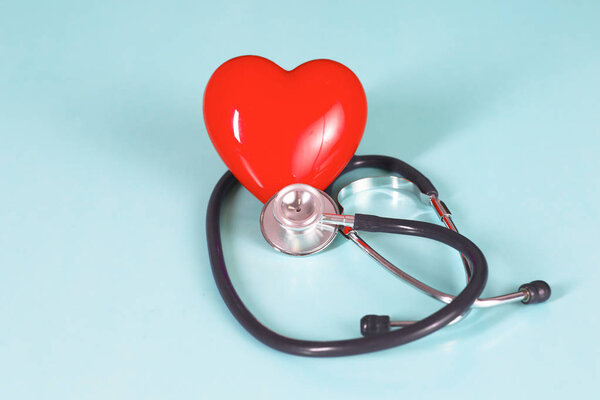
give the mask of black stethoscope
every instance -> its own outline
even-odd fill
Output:
[[[393,157],[368,155],[353,157],[339,176],[324,192],[304,184],[293,184],[282,189],[265,204],[260,217],[263,236],[278,251],[292,255],[305,255],[317,253],[331,243],[339,231],[396,276],[446,304],[442,309],[419,321],[391,321],[389,316],[366,315],[360,320],[362,338],[330,341],[313,341],[290,338],[279,334],[264,326],[246,307],[233,286],[225,263],[220,234],[220,215],[225,198],[238,181],[231,172],[227,171],[215,186],[208,205],[206,225],[208,250],[214,278],[220,293],[227,306],[239,323],[254,337],[274,349],[291,354],[318,357],[341,356],[365,353],[391,348],[419,339],[461,319],[473,307],[488,307],[518,301],[528,305],[543,302],[550,297],[551,291],[548,283],[538,280],[520,286],[516,292],[500,296],[479,299],[487,281],[488,269],[484,255],[476,245],[457,231],[447,207],[438,197],[438,192],[430,181],[413,167]],[[467,278],[466,287],[456,296],[442,292],[421,282],[392,264],[372,248],[358,235],[358,231],[381,232],[423,237],[435,240],[454,248],[461,254]],[[382,187],[412,192],[434,209],[446,227],[420,221],[386,218],[366,214],[346,215],[341,214],[343,199],[359,192]],[[334,199],[332,189],[343,174],[362,168],[375,168],[387,171],[389,175],[357,179],[340,189]]]

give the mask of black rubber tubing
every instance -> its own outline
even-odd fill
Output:
[[[228,274],[223,251],[220,230],[220,216],[225,199],[231,189],[240,183],[228,170],[216,185],[212,193],[207,210],[206,230],[207,234],[207,244],[212,271],[218,289],[225,303],[238,322],[253,336],[267,346],[286,353],[303,356],[320,357],[347,356],[377,351],[394,347],[419,339],[440,329],[465,312],[481,294],[486,284],[488,272],[485,257],[478,247],[465,237],[441,226],[418,221],[384,218],[357,214],[358,225],[368,229],[377,229],[392,233],[429,238],[451,246],[466,257],[473,267],[472,279],[453,301],[431,315],[407,327],[373,336],[342,340],[328,341],[315,341],[296,339],[281,335],[264,326],[246,307],[236,291]]]

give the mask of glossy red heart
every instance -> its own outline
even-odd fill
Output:
[[[343,65],[334,61],[321,59],[307,62],[290,71],[285,70],[267,59],[256,56],[242,56],[230,60],[221,65],[212,75],[205,90],[203,107],[205,124],[212,143],[227,166],[242,184],[260,200],[265,202],[280,189],[292,183],[305,183],[320,189],[326,188],[339,174],[357,149],[365,127],[367,114],[366,96],[360,82],[353,72]]]

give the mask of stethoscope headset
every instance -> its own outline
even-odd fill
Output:
[[[436,312],[419,321],[391,321],[389,316],[367,315],[360,320],[360,330],[363,336],[355,339],[324,341],[301,340],[280,335],[262,324],[247,308],[234,288],[227,269],[221,239],[220,217],[226,198],[239,182],[230,171],[226,172],[215,186],[208,204],[206,226],[208,249],[213,275],[220,294],[234,317],[250,334],[263,343],[279,351],[297,355],[317,357],[342,356],[366,353],[391,348],[417,340],[461,319],[473,307],[488,307],[519,301],[525,304],[534,304],[546,301],[552,292],[546,282],[538,280],[520,286],[516,292],[489,298],[479,298],[486,284],[488,273],[487,262],[481,250],[467,238],[458,233],[447,207],[439,198],[437,190],[423,174],[403,161],[385,156],[368,155],[353,157],[335,181],[324,192],[304,184],[293,184],[285,187],[264,204],[260,219],[263,236],[278,251],[293,255],[308,255],[323,250],[339,232],[358,246],[392,273],[446,305]],[[467,278],[466,287],[455,297],[427,285],[398,268],[378,253],[359,236],[359,231],[392,233],[427,238],[440,242],[457,250],[461,255]],[[348,196],[375,188],[386,188],[414,193],[425,203],[431,205],[445,226],[412,220],[387,218],[363,214],[343,215],[341,202]],[[333,189],[344,174],[362,168],[374,168],[387,171],[389,175],[363,178],[355,180],[334,194]]]

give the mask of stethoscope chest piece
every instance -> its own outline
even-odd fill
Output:
[[[260,223],[262,234],[269,244],[279,251],[291,255],[308,255],[313,254],[323,249],[332,242],[336,235],[337,227],[321,222],[323,213],[335,214],[339,213],[338,207],[334,200],[325,193],[308,185],[302,184],[293,184],[284,188],[265,203],[260,216]]]

